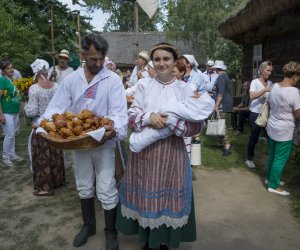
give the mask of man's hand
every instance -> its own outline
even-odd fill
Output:
[[[51,73],[51,77],[57,77],[57,73],[56,70],[53,70]]]
[[[102,140],[106,141],[115,137],[116,135],[116,133],[115,129],[111,126],[104,125],[105,130],[106,130],[102,139]]]
[[[163,113],[152,113],[150,116],[150,122],[151,126],[157,129],[163,128],[166,127],[167,124],[166,123],[168,115]]]
[[[239,113],[239,108],[237,107],[233,107],[233,112],[237,113],[238,111]]]
[[[140,79],[144,78],[144,77],[141,72],[142,71],[138,71],[137,74],[138,79]]]

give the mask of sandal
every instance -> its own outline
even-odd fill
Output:
[[[54,191],[41,191],[35,190],[33,193],[33,195],[38,196],[53,196],[54,195]]]

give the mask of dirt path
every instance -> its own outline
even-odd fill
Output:
[[[197,230],[198,240],[193,243],[183,243],[180,248],[183,250],[194,250],[198,249],[209,250],[252,250],[256,249],[269,250],[300,250],[300,225],[296,222],[291,214],[290,209],[289,199],[268,193],[262,183],[262,181],[259,177],[245,169],[234,169],[227,171],[214,171],[206,169],[195,169],[197,180],[193,182],[195,200],[197,223]],[[138,240],[137,237],[128,237],[120,234],[121,250],[140,250],[143,245],[137,244]],[[91,238],[88,243],[83,249],[99,249],[99,247],[105,248],[101,243],[104,239],[101,229],[103,226],[99,225],[99,229],[96,237]]]
[[[194,170],[198,180],[193,181],[197,221],[198,239],[195,243],[183,243],[180,249],[185,250],[203,249],[208,250],[240,250],[251,249],[273,250],[277,249],[292,250],[300,249],[300,226],[291,215],[289,199],[268,193],[265,189],[260,178],[246,169],[233,169],[226,171],[200,168]],[[97,209],[97,234],[89,239],[88,243],[80,248],[72,248],[72,241],[81,224],[79,201],[76,192],[71,168],[68,171],[67,176],[70,183],[66,186],[56,190],[55,196],[38,198],[32,195],[31,176],[27,169],[19,166],[10,169],[0,170],[1,183],[0,194],[0,249],[25,249],[36,250],[47,249],[76,249],[89,250],[104,249],[103,215],[99,205]],[[143,245],[138,243],[137,237],[120,235],[120,250],[140,250]]]

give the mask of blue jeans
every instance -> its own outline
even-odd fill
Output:
[[[261,131],[261,127],[257,125],[256,124],[255,122],[259,114],[250,111],[249,117],[250,129],[250,134],[247,147],[247,160],[253,161],[255,147],[259,139],[260,131]]]

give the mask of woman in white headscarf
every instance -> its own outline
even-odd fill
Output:
[[[65,181],[65,176],[63,152],[62,150],[55,149],[50,147],[45,139],[40,136],[33,130],[29,139],[29,155],[31,162],[31,166],[33,174],[34,193],[33,194],[37,196],[49,196],[54,194],[54,187],[61,186]],[[38,126],[37,122],[41,115],[44,113],[58,86],[58,84],[47,79],[49,66],[47,62],[38,58],[31,66],[35,74],[34,78],[36,83],[31,86],[29,90],[29,100],[24,109],[27,116],[33,118],[33,127]]]
[[[194,56],[192,55],[185,54],[179,58],[179,61],[183,62],[186,66],[186,72],[184,76],[184,81],[191,85],[194,91],[202,93],[206,92],[205,86],[204,83],[204,79],[202,73],[198,68],[199,65]]]

